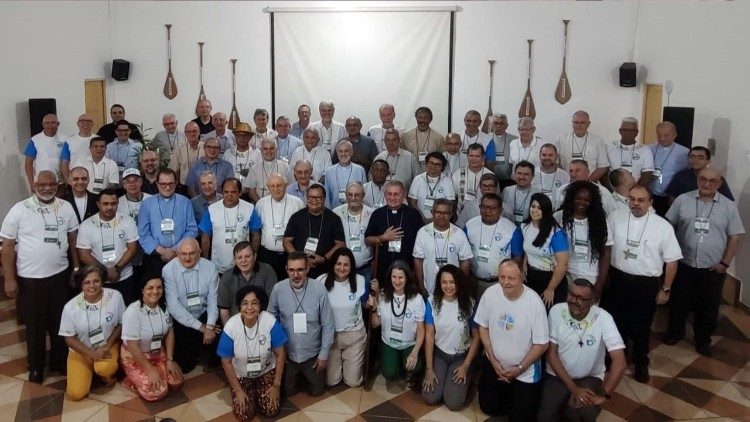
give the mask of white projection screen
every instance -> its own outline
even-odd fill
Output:
[[[275,116],[285,115],[295,122],[299,104],[309,104],[312,110],[311,121],[319,120],[318,105],[321,100],[332,100],[336,105],[335,119],[342,122],[350,115],[361,117],[364,133],[371,126],[379,123],[378,108],[383,103],[392,103],[396,110],[396,124],[407,129],[415,127],[414,111],[420,106],[430,106],[434,116],[432,127],[446,134],[450,115],[451,64],[451,26],[452,12],[448,10],[432,11],[288,11],[270,10],[272,22],[272,45],[273,111]]]

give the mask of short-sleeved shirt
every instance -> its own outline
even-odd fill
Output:
[[[105,156],[115,162],[118,168],[120,175],[125,169],[138,167],[138,162],[143,146],[141,143],[137,142],[132,139],[128,139],[126,142],[120,142],[119,140],[115,140],[107,145]]]
[[[272,161],[261,160],[260,162],[253,166],[249,173],[249,177],[242,179],[243,187],[250,189],[256,189],[257,195],[262,198],[270,194],[267,185],[268,178],[273,174],[278,173],[288,178],[290,177],[291,171],[289,166],[286,162],[276,159]]]
[[[440,267],[447,264],[459,266],[460,261],[470,260],[473,256],[472,250],[464,232],[455,225],[450,224],[448,229],[444,231],[435,230],[434,223],[430,223],[421,228],[418,232],[413,252],[414,257],[422,259],[423,277],[424,286],[430,294],[434,291],[436,283],[435,279]]]
[[[598,182],[592,182],[598,189],[601,197],[602,207],[607,214],[617,209],[613,195],[609,190]],[[557,189],[553,201],[553,209],[559,208],[565,200],[566,190],[572,182],[564,184]]]
[[[524,286],[522,294],[516,300],[510,300],[506,298],[500,284],[494,284],[485,291],[480,300],[474,319],[479,326],[488,329],[493,354],[503,367],[509,367],[519,365],[533,345],[546,345],[549,340],[548,322],[545,308],[541,299],[531,288]],[[527,383],[535,383],[541,380],[542,373],[541,362],[537,360],[515,379]]]
[[[365,243],[365,233],[374,209],[366,205],[362,205],[362,209],[358,215],[353,215],[349,213],[348,204],[344,204],[335,208],[333,211],[341,220],[344,231],[344,234],[347,247],[351,250],[355,258],[355,264],[357,269],[367,264],[372,260],[373,254],[373,247]]]
[[[442,133],[432,128],[428,128],[426,132],[421,132],[417,127],[408,131],[404,132],[401,138],[401,147],[411,152],[418,160],[422,171],[426,171],[426,165],[425,161],[427,153],[434,151],[443,152],[445,148],[443,144],[445,137]],[[462,156],[459,152],[458,156]],[[461,167],[457,165],[455,168]]]
[[[425,219],[431,219],[432,215],[431,211],[435,199],[442,198],[448,199],[453,201],[456,197],[451,178],[442,175],[435,178],[427,176],[426,172],[417,176],[413,181],[408,194],[408,198],[416,199],[416,207]]]
[[[352,293],[350,284],[348,279],[342,282],[334,281],[331,290],[327,290],[328,300],[333,313],[334,323],[336,332],[354,331],[362,329],[364,325],[362,313],[362,305],[363,299],[366,300],[369,290],[362,275],[356,274],[356,291]],[[323,274],[317,278],[317,281],[324,285],[328,274]]]
[[[563,252],[567,253],[569,248],[568,241],[564,231],[556,227],[553,227],[544,243],[539,247],[532,245],[539,233],[539,229],[530,223],[523,223],[520,229],[523,236],[523,248],[526,255],[528,265],[533,268],[543,271],[553,271],[556,265],[555,254]]]
[[[544,143],[542,139],[536,136],[527,146],[523,144],[520,138],[511,141],[510,146],[510,153],[508,156],[508,160],[513,166],[522,161],[527,161],[533,164],[538,169],[540,165],[540,154],[541,148]],[[512,173],[514,179],[516,174]]]
[[[77,237],[76,248],[89,250],[96,261],[108,268],[113,268],[125,254],[128,244],[138,241],[139,237],[136,225],[132,218],[127,215],[117,212],[111,221],[102,221],[100,215],[96,214],[82,222]],[[120,271],[120,281],[127,279],[133,275],[132,262],[128,262]]]
[[[100,329],[103,336],[103,341],[107,340],[114,330],[120,324],[125,308],[124,302],[120,293],[114,289],[102,288],[102,299],[96,303],[89,303],[84,298],[84,294],[80,293],[68,301],[64,307],[60,323],[59,335],[63,337],[74,337],[81,341],[87,348],[94,347],[90,334],[95,333]]]
[[[654,164],[653,155],[649,147],[638,142],[631,145],[623,145],[619,139],[605,144],[609,165],[612,170],[621,168],[629,171],[637,182],[640,177],[642,172],[650,172],[654,171]]]
[[[550,341],[558,346],[557,353],[563,366],[570,377],[575,380],[588,377],[604,378],[605,370],[605,353],[626,348],[624,343],[611,315],[605,310],[593,304],[586,317],[579,321],[571,316],[567,303],[559,303],[552,307],[549,314],[549,331]],[[548,362],[546,370],[550,374],[556,374]]]
[[[34,159],[33,167],[35,175],[44,170],[49,170],[56,174],[59,180],[61,175],[60,166],[61,155],[65,140],[58,134],[51,137],[46,136],[43,131],[32,137],[28,142],[24,151],[26,157]],[[65,159],[69,159],[69,157],[61,157]]]
[[[666,190],[675,174],[680,171],[688,168],[688,159],[689,149],[680,144],[674,143],[668,147],[662,147],[659,143],[649,145],[654,159],[654,170],[653,179],[649,186],[653,194],[659,196],[668,196]]]
[[[211,260],[217,267],[217,271],[222,273],[232,268],[233,264],[233,249],[236,244],[242,241],[249,241],[251,232],[261,231],[261,220],[253,204],[240,199],[238,204],[231,208],[226,207],[223,201],[219,201],[209,206],[198,225],[200,231],[211,236],[212,240],[211,253]]]
[[[523,240],[516,226],[509,220],[502,217],[494,225],[489,225],[482,222],[481,215],[468,221],[465,230],[469,242],[473,251],[473,256],[471,260],[472,272],[476,277],[483,279],[496,279],[498,275],[499,265],[505,259],[521,255],[523,251]]]
[[[502,192],[503,212],[503,216],[513,222],[518,226],[527,218],[529,217],[529,211],[532,194],[539,192],[537,188],[532,186],[526,189],[522,189],[517,185],[505,187]]]
[[[459,152],[454,155],[444,150],[443,155],[446,158],[447,162],[446,166],[443,172],[443,177],[452,177],[453,173],[459,169],[468,166],[468,160],[465,154],[462,154]],[[420,165],[425,165],[424,162],[420,162]]]
[[[283,238],[289,221],[292,215],[305,207],[302,201],[298,198],[292,195],[286,194],[281,201],[277,201],[270,195],[259,199],[256,205],[256,209],[260,216],[262,229],[261,230],[261,246],[271,251],[278,252],[283,252]]]
[[[310,124],[311,127],[317,130],[320,140],[319,144],[327,151],[331,154],[335,148],[338,141],[348,136],[344,124],[335,120],[332,120],[328,128],[324,126],[322,121],[317,121]]]
[[[238,291],[243,287],[251,285],[261,287],[269,297],[278,279],[275,272],[270,265],[256,260],[255,264],[249,279],[245,278],[236,266],[229,271],[224,272],[219,282],[217,301],[217,305],[219,309],[228,309],[231,315],[237,314],[239,310],[236,304],[235,296]]]
[[[485,153],[485,161],[494,161],[496,148],[495,146],[493,137],[489,134],[485,133],[480,130],[476,135],[472,136],[468,135],[464,129],[458,132],[462,142],[461,153],[465,155],[467,154],[469,145],[478,144],[482,145]]]
[[[14,205],[7,214],[0,229],[0,236],[7,239],[16,240],[16,271],[18,276],[29,278],[45,278],[60,273],[69,266],[68,257],[68,233],[76,231],[80,225],[71,204],[56,197],[51,205],[42,205],[35,195]]]
[[[384,129],[382,124],[378,124],[369,128],[369,129],[366,135],[372,139],[379,151],[384,151],[386,148],[384,140],[384,136],[387,129]],[[399,134],[401,139],[403,139],[404,129],[398,126],[393,127]]]
[[[90,156],[87,156],[81,161],[77,162],[70,166],[71,170],[75,166],[80,165],[87,169],[89,178],[89,182],[87,186],[87,190],[92,193],[97,194],[110,185],[118,185],[120,181],[119,178],[118,166],[114,161],[106,157],[102,158],[99,163],[94,163]]]
[[[201,192],[200,185],[200,174],[205,171],[209,171],[213,173],[215,177],[215,182],[217,187],[221,187],[224,180],[234,177],[235,171],[230,163],[218,157],[213,163],[209,163],[206,157],[201,157],[189,169],[185,183],[188,187],[192,188],[194,192],[198,193]]]
[[[67,137],[64,145],[63,146],[63,150],[67,149],[69,157],[70,168],[73,168],[75,163],[82,162],[91,157],[90,148],[90,140],[97,135],[93,134],[87,137],[82,137],[77,133]],[[60,157],[64,159],[66,153],[62,152]]]
[[[741,234],[745,232],[736,203],[717,192],[711,201],[704,201],[700,199],[699,191],[695,190],[678,196],[672,204],[665,217],[675,228],[675,233],[682,248],[683,257],[682,263],[695,268],[710,268],[718,264],[722,259],[729,236]]]
[[[385,205],[385,196],[384,198],[386,184],[384,182],[380,187],[373,181],[369,181],[363,185],[365,193],[363,203],[375,209],[379,208]]]
[[[249,177],[252,169],[257,165],[263,161],[259,151],[249,148],[245,151],[238,151],[236,145],[223,153],[222,158],[230,164],[234,170],[234,177],[243,182],[245,178]]]
[[[298,148],[293,152],[289,164],[292,169],[300,159],[307,159],[312,165],[312,180],[316,181],[320,181],[326,169],[332,165],[331,154],[319,144],[310,150],[308,150],[304,145],[300,148]]]
[[[633,275],[657,277],[662,274],[664,264],[682,259],[683,255],[673,229],[668,221],[652,212],[647,212],[644,216],[638,217],[633,216],[629,209],[622,209],[609,214],[607,218],[609,225],[612,229],[614,243],[611,252],[611,262],[612,266],[623,272]]]
[[[603,139],[597,135],[587,131],[583,137],[579,137],[573,132],[564,133],[559,136],[556,143],[559,153],[560,164],[563,169],[568,170],[570,162],[574,159],[582,159],[586,161],[590,169],[595,169],[599,167],[608,167],[609,165]]]
[[[589,222],[588,218],[580,219],[573,218],[573,228],[563,227],[568,240],[569,250],[569,259],[567,272],[577,278],[585,278],[593,284],[597,283],[599,270],[599,260],[592,260],[592,251],[589,236]],[[605,222],[606,225],[607,235],[605,242],[605,246],[612,246],[614,242],[609,224]],[[555,212],[555,218],[562,226],[562,211]]]
[[[218,136],[216,130],[201,135],[199,138],[205,142],[207,139],[216,138],[219,140],[220,149],[220,153],[224,153],[228,150],[236,145],[236,140],[234,134],[230,131],[225,129],[224,135]]]
[[[434,326],[435,330],[435,346],[448,355],[456,355],[468,351],[471,341],[471,329],[476,326],[473,320],[474,302],[472,299],[472,314],[464,315],[461,311],[457,300],[452,301],[442,300],[439,311],[435,306],[435,298],[431,295],[429,299],[426,303],[425,320],[425,324]]]
[[[144,200],[152,195],[143,192],[140,201],[132,201],[128,199],[126,195],[121,196],[118,201],[118,212],[129,215],[134,221],[137,225],[140,208]]]
[[[391,154],[386,150],[378,154],[373,161],[380,159],[385,161],[388,163],[390,173],[387,180],[397,180],[403,182],[408,192],[412,181],[417,175],[421,173],[421,169],[419,165],[417,157],[407,150],[400,148],[396,154]]]
[[[172,319],[168,311],[162,308],[158,305],[152,308],[144,304],[139,300],[130,304],[125,311],[122,318],[122,328],[121,339],[124,341],[138,341],[141,352],[151,352],[152,340],[157,339],[163,341],[172,325]]]
[[[217,352],[220,357],[226,359],[231,358],[233,367],[238,378],[256,378],[276,368],[276,357],[273,350],[284,346],[287,342],[288,338],[282,327],[273,315],[266,311],[262,311],[259,315],[256,324],[251,327],[245,326],[241,314],[235,315],[227,321],[220,337]],[[257,365],[258,361],[261,366],[253,366],[253,362]]]
[[[697,180],[697,174],[692,169],[688,168],[676,173],[669,184],[666,190],[666,194],[675,198],[682,194],[698,189]],[[733,201],[735,200],[727,183],[726,179],[722,175],[721,179],[722,183],[717,191],[729,199]]]
[[[302,140],[295,136],[290,134],[285,138],[280,138],[278,135],[276,139],[277,143],[277,159],[288,162],[291,160],[292,154],[296,149],[303,146]]]
[[[367,177],[364,168],[356,163],[351,163],[345,167],[338,163],[327,168],[324,173],[325,179],[326,201],[326,205],[330,210],[346,202],[345,191],[349,183],[356,182],[363,184],[367,181]]]
[[[378,302],[377,312],[380,318],[381,324],[381,341],[390,347],[398,350],[402,350],[412,346],[416,343],[417,323],[424,323],[427,304],[421,295],[417,294],[412,297],[407,299],[405,295],[397,296],[395,294],[392,301],[386,301],[382,294]]]
[[[555,196],[560,187],[571,181],[568,173],[560,168],[556,168],[555,172],[547,174],[541,168],[536,172],[531,185],[538,191],[546,195],[554,205],[556,197]]]
[[[294,213],[291,217],[284,233],[284,237],[292,237],[295,250],[304,251],[306,243],[310,237],[318,239],[317,247],[315,253],[322,256],[332,249],[335,241],[345,242],[344,231],[341,219],[329,209],[324,208],[322,214],[316,215],[309,213],[308,209],[304,208]]]
[[[418,231],[424,225],[420,213],[415,209],[406,205],[402,205],[398,209],[394,210],[387,206],[381,207],[374,211],[367,228],[365,232],[366,237],[382,235],[391,226],[402,229],[403,235],[399,243],[400,249],[396,250],[393,246],[397,243],[385,242],[379,244],[379,264],[376,270],[378,279],[384,279],[387,268],[396,260],[404,260],[411,267],[413,267],[413,251]]]

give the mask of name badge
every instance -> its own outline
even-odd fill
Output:
[[[391,327],[390,334],[390,338],[391,342],[399,342],[403,341],[404,337],[403,332],[403,326],[401,325],[392,325]]]
[[[104,181],[103,178],[94,178],[94,183],[97,184],[103,184]]]
[[[309,237],[306,242],[304,248],[304,252],[308,255],[312,255],[316,253],[319,241],[319,239],[311,237]]]
[[[259,376],[262,368],[261,363],[260,356],[256,357],[248,357],[246,363],[246,370],[248,377],[255,377]]]
[[[574,245],[574,257],[580,260],[584,260],[588,257],[589,246],[587,241],[583,240],[575,240]]]
[[[401,239],[397,239],[388,242],[388,252],[400,253],[401,251],[402,241]]]
[[[306,313],[293,313],[293,333],[298,334],[303,334],[307,333],[307,320]]]
[[[192,292],[187,294],[187,307],[188,311],[192,312],[198,310],[200,310],[201,306],[201,301],[198,292]]]
[[[524,219],[524,215],[523,211],[514,211],[514,221],[517,223],[521,223]]]
[[[426,161],[426,157],[428,153],[426,152],[420,152],[418,156],[418,158],[421,163],[425,163]]]
[[[225,243],[227,244],[231,244],[236,243],[236,227],[228,227],[226,228],[225,229]]]
[[[471,200],[476,199],[476,192],[472,191],[467,191],[465,196],[465,200]]]
[[[243,168],[239,170],[240,178],[241,179],[247,177],[249,173],[249,168]]]
[[[58,227],[50,225],[46,225],[44,231],[44,243],[52,243],[60,245]]]
[[[116,257],[117,259],[115,248],[115,246],[113,245],[102,246],[102,259],[103,263],[109,263],[116,262]]]
[[[495,158],[495,162],[498,163],[505,163],[506,159],[504,153],[496,153]]]
[[[579,159],[583,157],[582,153],[580,152],[573,152],[572,154],[572,158],[577,159]]]
[[[423,208],[428,211],[432,209],[434,202],[434,198],[429,196],[425,199],[424,203]]]
[[[162,234],[166,235],[170,235],[174,233],[174,222],[172,219],[166,218],[161,221],[160,226]]]
[[[489,261],[490,255],[490,245],[480,245],[478,249],[477,250],[477,261],[479,262],[486,263]]]
[[[638,248],[640,244],[640,241],[627,239],[626,241],[626,245],[631,248]]]
[[[272,235],[275,240],[279,240],[283,238],[284,232],[284,226],[280,224],[274,224],[273,227],[272,231]]]
[[[362,250],[362,243],[361,238],[357,235],[351,235],[349,239],[349,248],[354,252],[361,252]]]
[[[447,257],[445,258],[436,258],[435,261],[436,266],[438,271],[444,266],[448,263],[448,261]]]
[[[652,175],[654,179],[657,179],[659,184],[661,185],[663,182],[663,177],[662,172],[660,168],[656,168],[653,172]]]
[[[629,259],[638,259],[636,258],[638,257],[637,250],[626,249],[625,251],[624,249],[624,255],[626,260]]]
[[[345,189],[339,189],[338,194],[338,199],[340,203],[345,203],[346,201],[346,196]]]
[[[622,168],[631,168],[632,166],[632,162],[622,162],[621,165]]]
[[[710,226],[709,220],[706,218],[697,217],[694,221],[694,229],[695,233],[699,234],[704,235],[708,234]]]
[[[98,327],[88,333],[89,340],[93,347],[99,347],[105,344],[106,341],[103,335],[102,327]]]
[[[163,336],[162,334],[158,334],[153,336],[150,342],[150,350],[155,351],[161,349]]]

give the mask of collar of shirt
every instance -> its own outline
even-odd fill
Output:
[[[713,202],[718,202],[720,193],[717,190],[714,195],[712,199]],[[701,199],[699,190],[696,190],[695,193],[695,198],[700,200]]]

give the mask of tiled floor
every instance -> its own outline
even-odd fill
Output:
[[[621,383],[600,417],[601,421],[652,421],[697,419],[723,421],[731,420],[750,421],[750,316],[741,310],[724,305],[714,346],[714,357],[708,358],[699,356],[689,343],[683,341],[672,347],[660,345],[657,333],[652,336],[651,368],[652,378],[648,385],[637,383],[628,374]],[[200,367],[189,374],[184,389],[157,403],[144,402],[118,384],[111,388],[96,387],[90,397],[80,402],[69,401],[64,397],[65,380],[60,377],[48,378],[43,386],[27,382],[23,328],[15,324],[15,312],[12,301],[0,301],[0,421],[134,421],[172,418],[180,422],[213,420],[234,421],[230,406],[230,394],[220,371],[203,372]],[[483,421],[488,418],[478,408],[475,396],[470,405],[459,412],[450,412],[444,407],[428,406],[414,393],[395,386],[387,386],[380,376],[371,391],[337,387],[314,399],[302,393],[285,400],[279,419],[285,421],[383,421],[396,422],[406,420],[445,421]],[[655,326],[658,332],[664,327],[665,310],[660,308]]]

